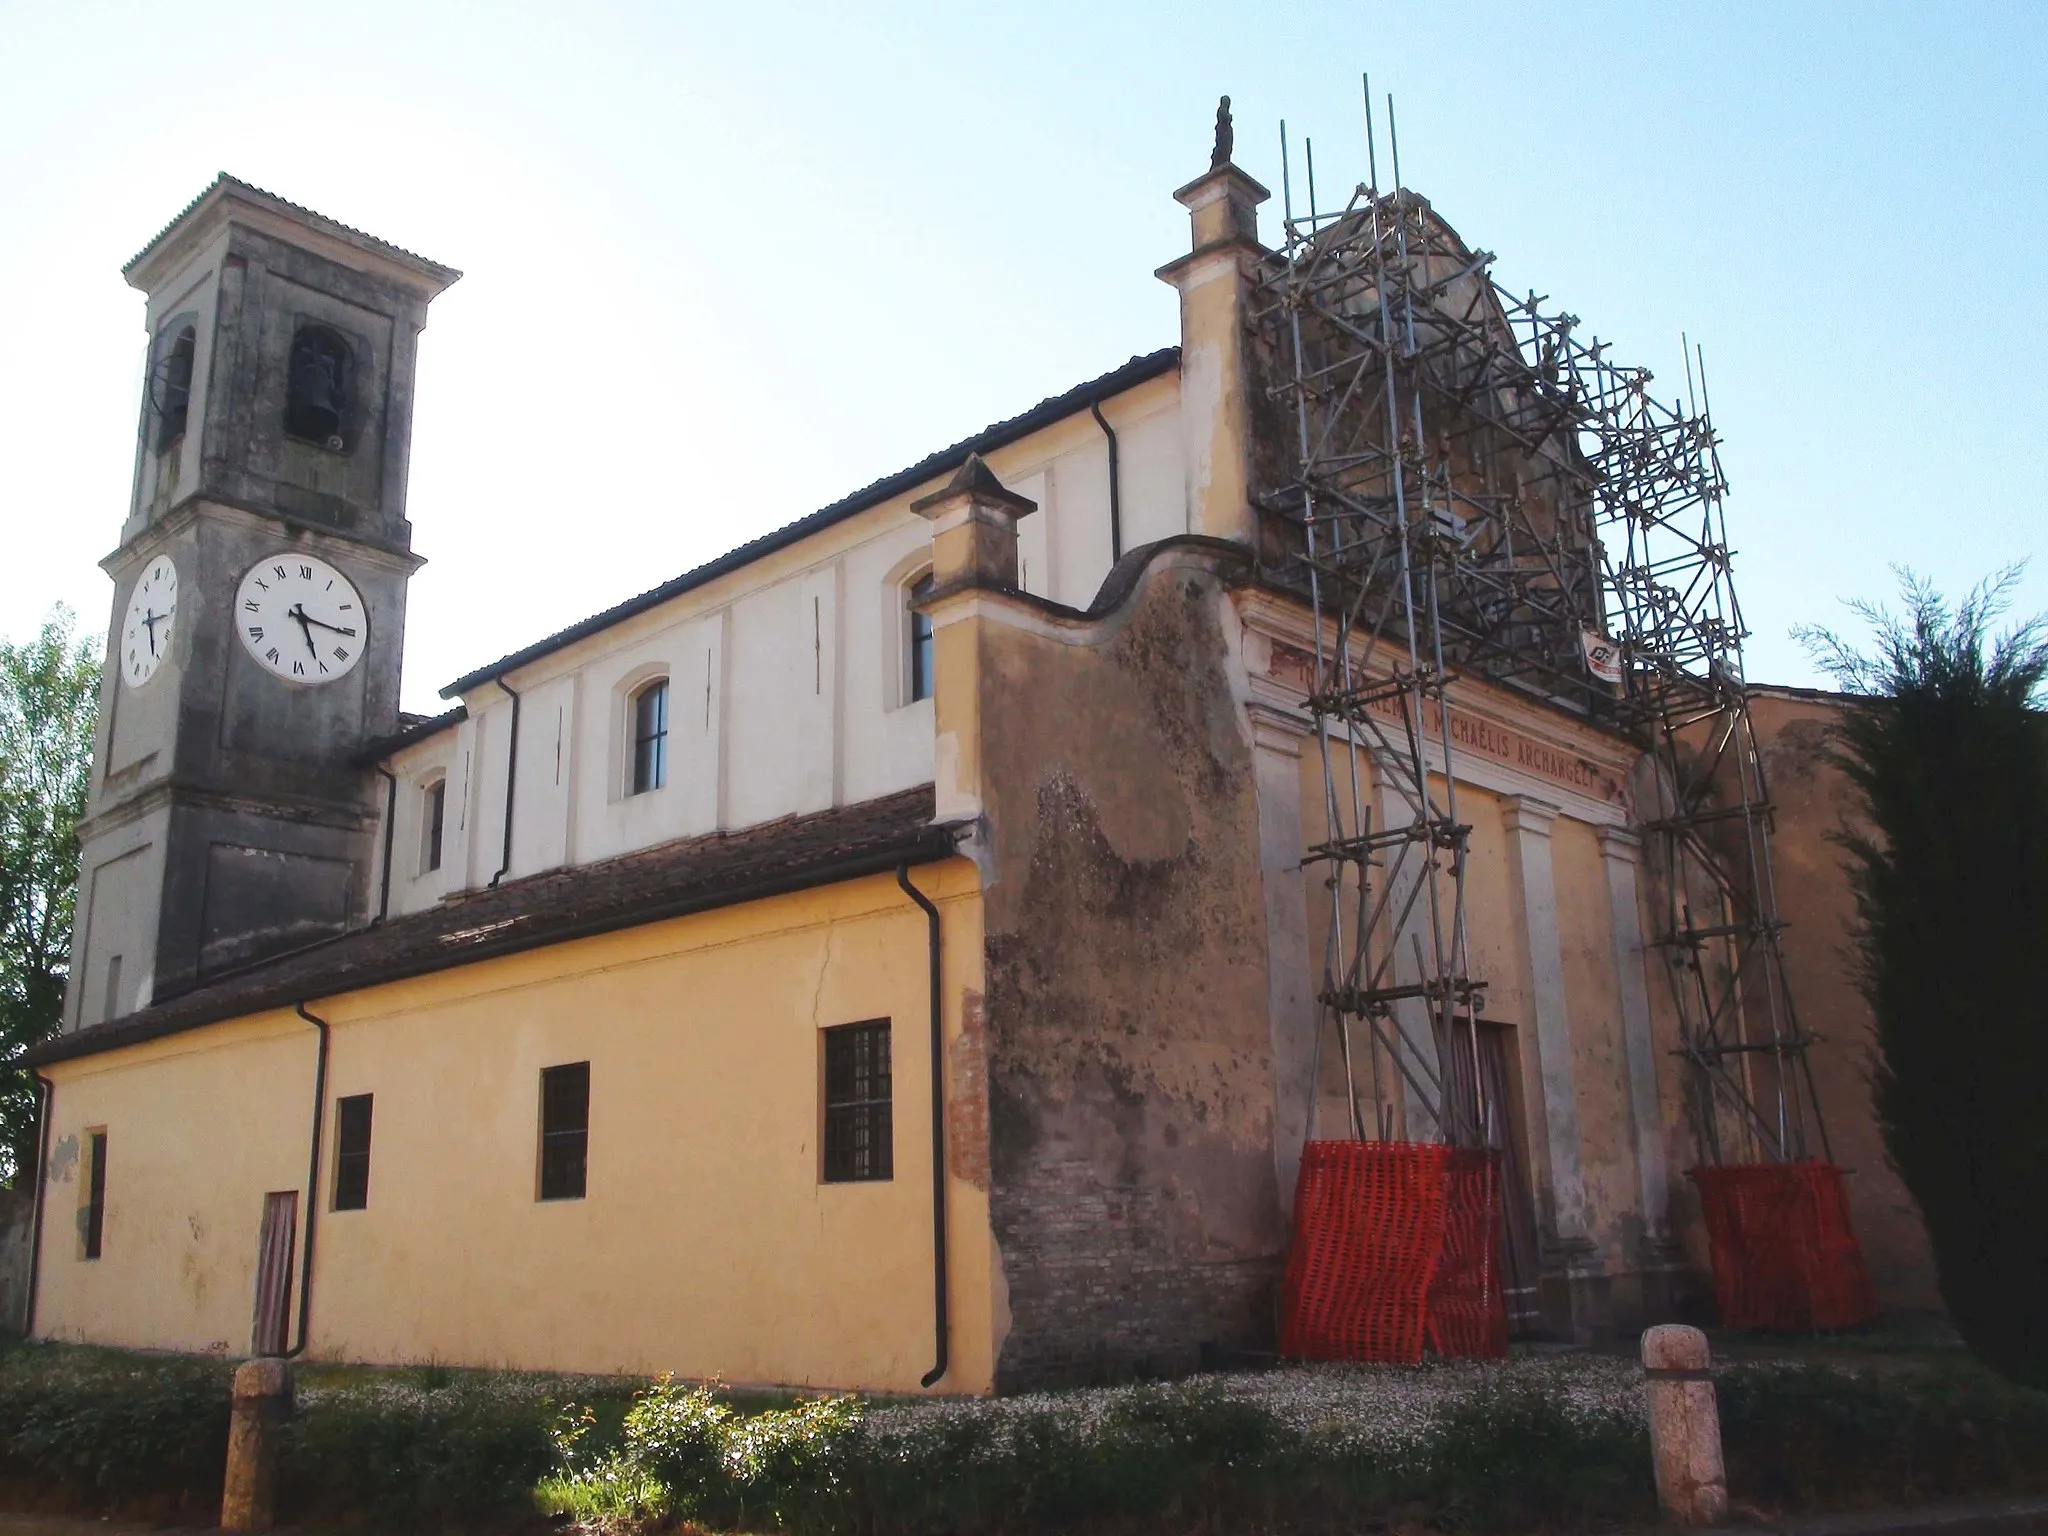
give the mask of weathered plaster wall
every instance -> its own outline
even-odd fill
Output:
[[[312,1004],[333,1025],[309,1352],[314,1358],[646,1373],[909,1392],[933,1362],[927,923],[889,877],[879,877],[556,946]],[[258,1231],[266,1191],[305,1190],[316,1031],[283,1011],[52,1067],[56,1087],[37,1334],[109,1344],[241,1354],[250,1347]],[[990,1387],[993,1285],[980,1146],[977,1024],[956,1006],[947,1009],[953,1366],[938,1391],[981,1392]],[[894,1179],[826,1185],[819,1178],[821,1027],[892,1019]],[[591,1062],[588,1197],[536,1200],[537,1080],[546,1065]],[[974,868],[960,860],[914,872],[943,910],[950,1000],[978,968],[982,940]],[[374,1093],[369,1208],[332,1211],[334,1098]],[[104,1257],[81,1258],[79,1145],[93,1127],[109,1133]]]
[[[907,588],[930,567],[931,529],[908,508],[923,486],[522,668],[507,679],[522,695],[510,878],[604,858],[662,841],[873,798],[933,780],[933,705],[909,698]],[[504,857],[503,819],[512,700],[493,683],[464,697],[470,718],[404,750],[391,765],[400,778],[392,842],[391,911],[410,912],[492,879]],[[1019,525],[1024,591],[1075,607],[1091,603],[1111,566],[1107,438],[1086,410],[993,452],[989,462],[1005,484],[1039,504]],[[1176,376],[1168,373],[1104,402],[1103,413],[1118,435],[1124,548],[1187,531]],[[668,781],[660,790],[629,795],[631,692],[657,676],[671,680]],[[420,855],[424,787],[444,775],[449,785],[441,869],[426,870]]]
[[[984,801],[991,1210],[1011,1319],[996,1373],[1003,1386],[1135,1369],[1193,1366],[1204,1345],[1270,1344],[1284,1235],[1271,1150],[1273,1116],[1257,818],[1248,727],[1233,685],[1232,619],[1224,576],[1237,562],[1211,545],[1158,551],[1125,605],[1097,625],[1072,634],[983,620],[980,780]]]
[[[1788,976],[1802,1025],[1822,1040],[1810,1057],[1835,1160],[1851,1172],[1848,1184],[1853,1218],[1882,1307],[1915,1310],[1941,1307],[1930,1250],[1917,1207],[1885,1157],[1866,1074],[1874,1030],[1867,1006],[1853,984],[1848,952],[1854,908],[1842,851],[1829,836],[1859,823],[1853,792],[1845,777],[1823,756],[1844,702],[1832,696],[1763,691],[1753,698],[1752,715],[1776,817],[1773,853]]]

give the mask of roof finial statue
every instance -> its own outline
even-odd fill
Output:
[[[1214,146],[1212,152],[1211,170],[1219,169],[1231,163],[1234,145],[1234,133],[1231,112],[1231,100],[1227,94],[1220,98],[1216,117]]]

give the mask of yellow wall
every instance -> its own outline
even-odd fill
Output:
[[[626,1372],[911,1392],[933,1359],[926,919],[885,876],[535,951],[312,1004],[333,1026],[309,1353],[314,1357]],[[37,1327],[40,1336],[239,1354],[249,1349],[257,1236],[264,1192],[304,1187],[316,1032],[286,1011],[55,1067],[54,1137]],[[819,1179],[821,1027],[884,1017],[893,1019],[894,1180],[825,1186]],[[991,1271],[985,1191],[951,1180],[953,1365],[939,1390],[986,1391],[991,1383]],[[591,1061],[588,1198],[537,1202],[538,1077],[543,1066]],[[948,1039],[959,1036],[962,983],[978,976],[981,913],[974,869],[961,861],[916,872],[945,914]],[[334,1098],[375,1093],[370,1208],[332,1212]],[[110,1135],[104,1258],[79,1259],[75,1137],[103,1124]],[[972,1080],[974,1064],[952,1049],[952,1071]]]
[[[1642,1229],[1642,1195],[1615,964],[1611,904],[1595,828],[1584,822],[1560,815],[1552,831],[1552,861],[1566,999],[1571,1026],[1573,1072],[1583,1176],[1591,1234],[1611,1272],[1633,1268],[1642,1261],[1636,1245]]]

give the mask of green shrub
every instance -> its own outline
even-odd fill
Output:
[[[560,1464],[554,1433],[557,1406],[547,1399],[492,1390],[487,1377],[436,1389],[370,1385],[350,1391],[327,1390],[304,1402],[287,1427],[280,1473],[280,1495],[287,1509],[301,1513],[428,1517],[473,1517],[531,1510],[534,1487]]]
[[[222,1362],[181,1357],[151,1357],[43,1344],[21,1344],[0,1357],[0,1465],[10,1474],[90,1499],[166,1502],[181,1509],[217,1508],[226,1452],[232,1371]]]
[[[726,1463],[735,1412],[705,1387],[680,1387],[666,1377],[638,1396],[623,1423],[624,1457],[668,1491],[670,1506],[679,1514],[708,1513],[724,1504],[729,1480]]]
[[[1448,1411],[1417,1450],[1414,1487],[1388,1491],[1426,1504],[1440,1521],[1456,1526],[1490,1529],[1544,1525],[1580,1525],[1590,1520],[1648,1519],[1656,1513],[1647,1428],[1643,1421],[1614,1414],[1573,1415],[1544,1393],[1525,1387],[1484,1390]]]
[[[1954,1495],[2048,1488],[2048,1394],[2014,1386],[1980,1368],[1910,1369],[1855,1373],[1824,1367],[1742,1366],[1721,1375],[1718,1391],[1730,1493],[1759,1503],[1808,1508],[1920,1500]]]
[[[856,1500],[855,1477],[862,1460],[862,1410],[858,1401],[848,1396],[812,1401],[734,1421],[727,1433],[725,1462],[733,1509],[742,1522],[799,1530],[842,1528]]]

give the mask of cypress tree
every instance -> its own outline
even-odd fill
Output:
[[[1888,1158],[1917,1202],[1931,1239],[1942,1294],[1960,1334],[1979,1358],[2013,1381],[2048,1388],[2048,726],[2037,706],[2048,667],[2048,632],[2041,617],[1994,638],[1989,631],[2019,573],[1996,576],[1953,607],[1924,581],[1903,573],[1904,614],[1852,604],[1875,630],[1875,650],[1865,655],[1824,630],[1801,634],[1819,661],[1858,702],[1847,711],[1834,756],[1857,790],[1865,826],[1840,834],[1855,892],[1854,957],[1858,982],[1875,1016],[1873,1087]]]

